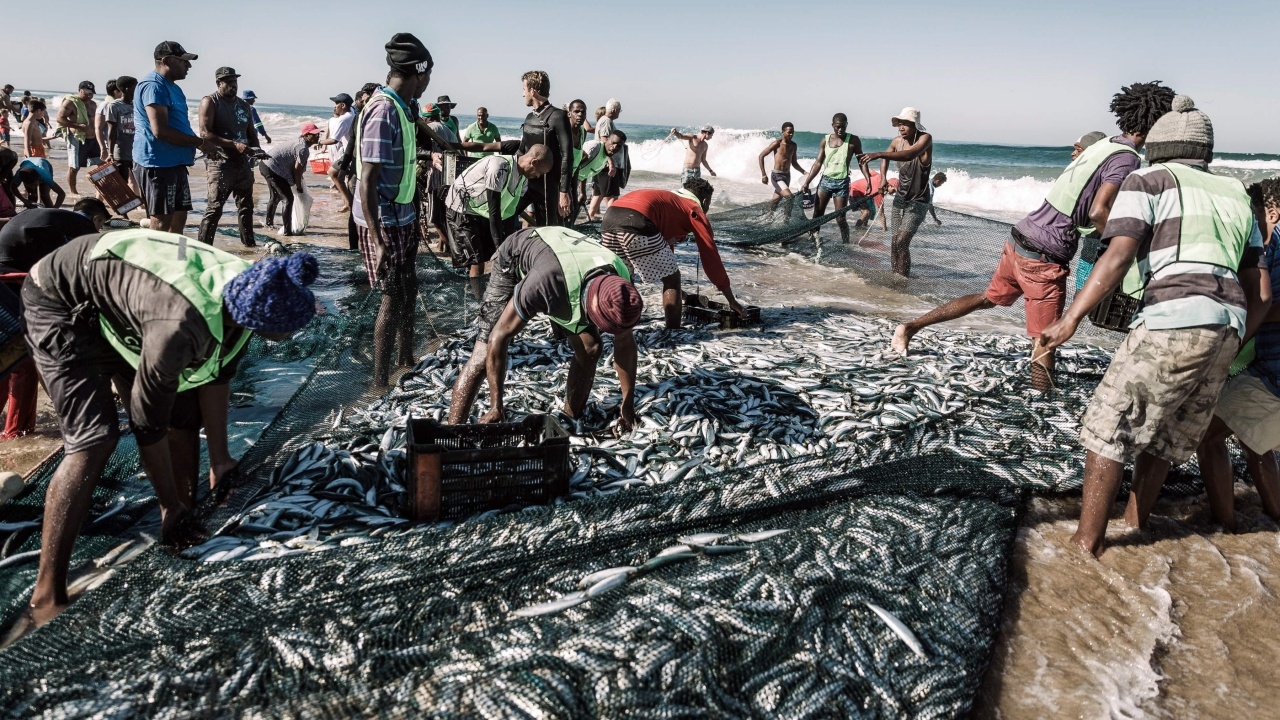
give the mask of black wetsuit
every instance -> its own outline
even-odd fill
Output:
[[[518,212],[532,206],[536,226],[560,225],[559,208],[559,193],[572,194],[573,176],[573,144],[569,118],[564,110],[547,103],[540,109],[529,113],[523,124],[519,152],[523,153],[536,144],[543,144],[547,146],[553,160],[552,170],[539,179],[529,181],[527,189],[518,206]]]

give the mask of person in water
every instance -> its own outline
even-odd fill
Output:
[[[894,272],[904,278],[909,277],[911,263],[909,245],[927,215],[931,205],[932,193],[929,183],[932,159],[933,139],[922,124],[920,110],[907,106],[900,114],[890,119],[899,134],[891,142],[887,151],[858,155],[858,163],[864,164],[880,160],[880,173],[887,176],[889,160],[898,162],[899,185],[892,207],[892,233],[891,260]]]
[[[716,174],[707,161],[707,155],[709,147],[708,142],[714,135],[715,130],[711,125],[705,125],[695,134],[686,134],[673,127],[670,132],[668,137],[674,137],[687,142],[687,149],[683,165],[681,181],[682,185],[692,179],[701,178],[701,167],[705,166],[708,172],[714,178]]]
[[[793,167],[802,174],[808,172],[799,165],[797,157],[797,145],[793,139],[795,132],[793,122],[784,122],[781,127],[781,137],[772,141],[758,156],[762,184],[772,184],[773,192],[770,209],[775,209],[780,199],[793,197],[789,186],[791,181],[791,168]],[[774,157],[772,173],[766,173],[765,160],[771,153]],[[792,208],[792,204],[789,200],[787,208],[788,217]]]
[[[927,326],[959,318],[975,311],[1013,304],[1020,297],[1025,297],[1026,333],[1033,340],[1031,374],[1033,388],[1044,391],[1052,385],[1054,352],[1039,347],[1040,331],[1060,319],[1065,305],[1069,264],[1076,253],[1081,236],[1101,238],[1122,183],[1141,165],[1139,155],[1151,127],[1169,107],[1175,93],[1157,83],[1135,83],[1113,96],[1110,107],[1123,134],[1104,142],[1094,143],[1065,169],[1040,207],[1013,226],[987,290],[958,298],[896,328],[891,347],[905,354],[914,335]]]
[[[850,164],[854,157],[858,157],[858,166],[868,187],[872,187],[869,167],[861,158],[862,145],[859,137],[847,132],[848,120],[844,113],[836,113],[832,119],[833,133],[824,137],[817,157],[810,169],[802,186],[802,192],[806,192],[815,176],[822,172],[813,213],[815,218],[825,214],[828,203],[832,202],[836,211],[844,209],[848,203],[850,182]],[[848,243],[850,238],[849,228],[845,212],[836,218],[843,243]],[[812,235],[816,238],[819,231],[815,230]]]

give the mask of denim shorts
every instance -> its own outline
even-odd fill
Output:
[[[820,180],[818,189],[823,192],[834,198],[847,198],[849,194],[850,181],[848,177],[836,179],[823,176]]]

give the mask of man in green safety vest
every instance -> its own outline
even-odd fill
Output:
[[[482,158],[460,174],[449,188],[445,201],[445,215],[454,267],[468,267],[475,297],[480,298],[479,278],[485,263],[489,261],[516,216],[516,209],[530,179],[540,178],[552,169],[552,158],[546,145],[537,144],[518,157],[491,155]]]
[[[307,323],[315,313],[315,298],[307,286],[319,275],[316,258],[304,253],[254,264],[184,236],[146,229],[132,229],[78,237],[34,265],[22,291],[28,346],[59,418],[65,455],[51,479],[46,496],[40,564],[27,621],[38,626],[50,620],[68,605],[66,580],[74,543],[91,504],[94,487],[119,438],[113,381],[134,430],[139,456],[159,500],[163,538],[172,543],[191,507],[199,466],[199,427],[207,430],[211,486],[220,482],[237,466],[227,450],[226,429],[230,380],[253,331],[273,341],[287,338]]]
[[[1114,95],[1110,106],[1122,135],[1094,142],[1079,152],[1054,184],[1041,207],[1014,225],[986,291],[959,297],[895,328],[891,348],[905,354],[913,337],[925,327],[959,318],[975,311],[1012,304],[1024,296],[1026,333],[1032,340],[1031,380],[1034,388],[1043,391],[1051,387],[1055,353],[1042,347],[1039,337],[1043,329],[1060,319],[1065,305],[1069,266],[1079,247],[1081,237],[1101,238],[1123,181],[1142,164],[1138,153],[1143,147],[1151,127],[1169,108],[1175,93],[1157,82],[1132,84]]]
[[[1243,340],[1252,336],[1270,311],[1271,290],[1263,255],[1262,238],[1245,188],[1238,179],[1211,174],[1207,168],[1213,157],[1213,125],[1188,96],[1174,97],[1170,110],[1152,126],[1145,140],[1149,167],[1132,172],[1123,183],[1102,235],[1106,248],[1062,319],[1041,331],[1040,344],[1049,350],[1069,340],[1084,317],[1131,274],[1143,303],[1081,421],[1081,443],[1087,451],[1080,522],[1072,541],[1085,552],[1101,555],[1111,508],[1128,462],[1136,463],[1125,519],[1130,526],[1143,529],[1171,465],[1184,463],[1196,449],[1209,425],[1231,365]]]
[[[586,200],[586,184],[603,174],[607,177],[609,162],[616,158],[620,150],[625,146],[627,139],[626,134],[620,130],[614,130],[602,140],[588,140],[584,142],[575,174],[576,183],[574,204],[571,210],[570,221],[574,221]],[[591,218],[589,210],[587,219],[592,220],[599,218]],[[594,195],[598,200],[601,196],[598,192]]]
[[[847,133],[848,121],[845,113],[836,113],[832,120],[833,133],[824,137],[817,156],[802,184],[802,194],[807,192],[812,180],[821,173],[813,214],[815,218],[825,214],[828,202],[833,200],[833,209],[838,212],[848,204],[851,175],[851,162],[855,159],[868,188],[872,187],[868,164],[861,159],[862,145],[859,136]],[[846,212],[836,218],[842,241],[847,244],[850,238]],[[814,233],[815,240],[820,234],[816,229]]]
[[[523,327],[539,315],[544,315],[565,331],[574,355],[568,374],[564,413],[578,419],[589,397],[602,348],[600,332],[614,335],[614,359],[621,387],[620,430],[628,431],[635,426],[634,391],[638,350],[631,330],[640,320],[644,304],[631,281],[627,266],[621,258],[580,233],[557,226],[528,228],[509,236],[495,254],[492,272],[477,321],[480,334],[469,360],[455,382],[448,422],[455,424],[467,421],[482,379],[488,378],[491,407],[480,419],[483,424],[505,420],[503,397],[509,345]]]

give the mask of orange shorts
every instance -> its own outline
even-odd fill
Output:
[[[1005,246],[1000,260],[984,296],[991,302],[1000,306],[1010,306],[1020,297],[1025,297],[1025,310],[1027,334],[1032,338],[1038,338],[1043,329],[1061,318],[1065,306],[1066,284],[1069,268],[1060,264],[1028,258],[1015,252],[1009,240]]]

